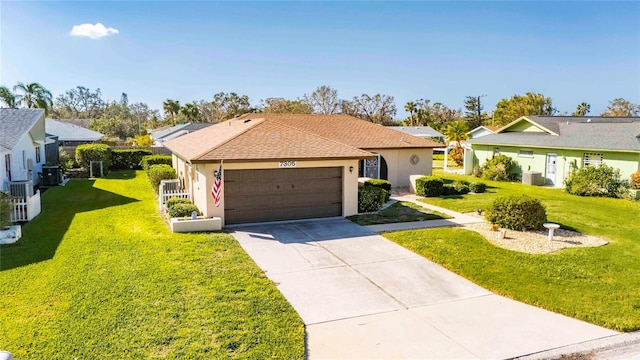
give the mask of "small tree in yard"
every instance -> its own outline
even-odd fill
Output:
[[[580,196],[594,196],[620,198],[628,196],[629,183],[621,178],[620,171],[604,164],[597,166],[586,166],[582,168],[573,170],[570,175],[565,181],[565,188],[568,193]]]
[[[546,209],[539,200],[525,195],[518,196],[498,197],[485,212],[485,219],[491,223],[496,224],[504,228],[515,230],[539,230],[547,220]]]

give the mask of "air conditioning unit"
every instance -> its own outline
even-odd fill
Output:
[[[522,183],[528,185],[538,185],[538,186],[542,184],[542,174],[539,172],[524,172],[522,175]]]
[[[54,166],[43,166],[42,169],[43,179],[42,177],[43,182],[42,186],[55,186],[59,185],[62,181],[62,170],[59,165]]]

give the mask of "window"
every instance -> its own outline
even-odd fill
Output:
[[[40,147],[36,147],[35,150],[36,159],[36,163],[41,163],[41,158]]]
[[[531,150],[520,150],[519,153],[519,157],[522,157],[533,158],[534,152]]]
[[[9,181],[13,180],[11,178],[11,156],[10,154],[6,154],[5,157],[5,165],[6,177]]]
[[[598,166],[603,163],[603,154],[599,153],[584,153],[583,158],[583,165],[585,166],[589,166],[593,165],[594,166]]]

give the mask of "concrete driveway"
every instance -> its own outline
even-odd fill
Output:
[[[245,250],[273,281],[303,319],[307,333],[307,355],[311,359],[505,359],[524,355],[618,334],[612,331],[496,295],[412,252],[343,218],[333,218],[296,222],[234,226],[232,234]]]

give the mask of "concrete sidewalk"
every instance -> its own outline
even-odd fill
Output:
[[[260,224],[231,227],[232,234],[278,288],[299,314],[307,328],[307,357],[311,359],[500,359],[517,357],[615,335],[616,332],[499,296],[388,240],[343,218],[332,218],[288,223]]]

